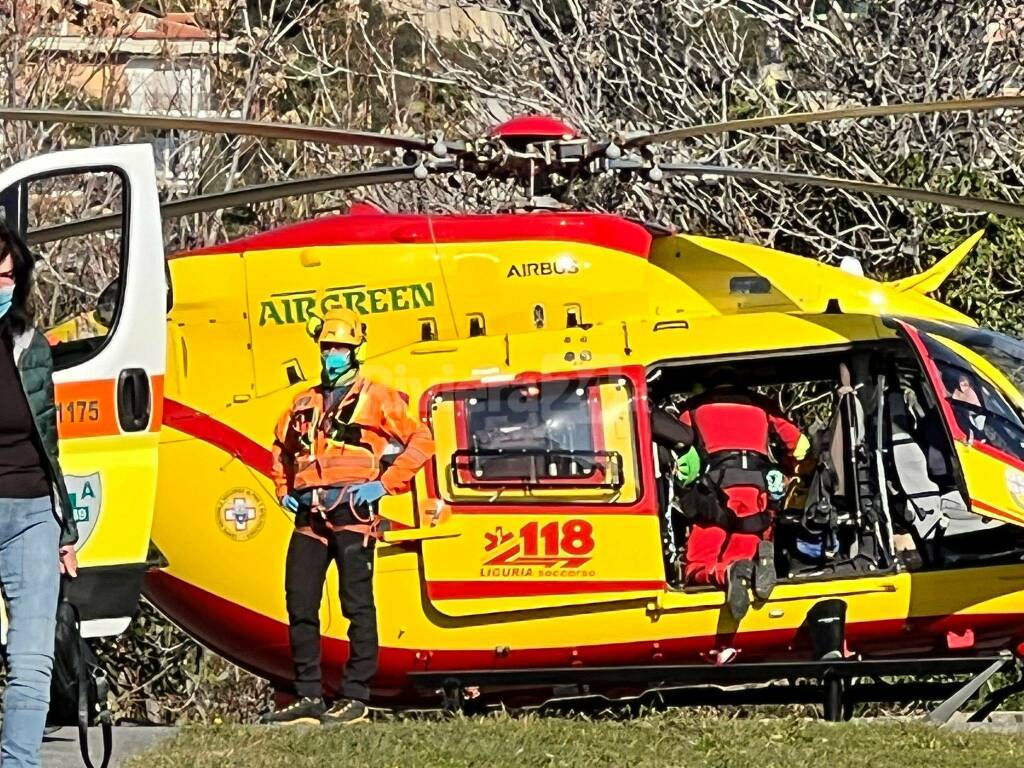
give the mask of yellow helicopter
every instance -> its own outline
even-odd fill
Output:
[[[410,494],[385,498],[380,511],[389,524],[374,569],[382,657],[374,690],[380,702],[462,704],[467,690],[482,703],[682,691],[683,699],[705,686],[812,678],[831,718],[848,714],[854,701],[898,696],[947,699],[935,717],[946,718],[1024,649],[1024,343],[990,331],[930,297],[980,240],[980,231],[923,273],[888,282],[756,245],[678,233],[608,214],[541,209],[486,215],[389,214],[370,205],[164,259],[151,153],[144,145],[60,152],[30,159],[0,174],[0,200],[6,217],[37,245],[85,232],[123,230],[122,270],[84,339],[80,324],[53,329],[64,458],[86,516],[80,597],[95,634],[118,632],[128,623],[144,579],[147,599],[202,643],[287,692],[292,674],[282,584],[290,517],[278,507],[269,477],[271,428],[293,392],[318,374],[317,352],[303,330],[309,318],[341,305],[364,315],[369,340],[364,372],[409,394],[411,411],[431,426],[438,452]],[[737,623],[720,591],[682,586],[675,565],[687,533],[652,441],[651,413],[677,403],[725,362],[757,388],[810,387],[828,395],[818,457],[795,473],[776,524],[778,588]],[[112,114],[0,109],[0,120],[58,121],[244,134],[396,149],[401,165],[205,196],[163,205],[164,218],[299,194],[470,172],[521,181],[535,202],[587,174],[617,170],[651,183],[677,174],[714,175],[836,187],[1022,217],[1024,206],[857,181],[699,164],[655,164],[647,147],[695,136],[838,119],[1024,106],[1024,97],[1000,97],[755,118],[613,140],[590,140],[556,119],[531,115],[497,126],[484,140],[453,142],[299,126]],[[31,179],[85,168],[112,169],[127,190],[120,213],[35,230],[25,227],[26,185]],[[348,648],[332,573],[320,608],[326,681],[337,682]],[[966,685],[854,686],[851,678],[938,673],[973,675]],[[807,489],[825,462],[840,470],[824,506],[809,503]],[[842,618],[840,646],[824,653],[813,625]],[[795,544],[812,529],[831,542],[822,556],[808,559]],[[151,538],[167,566],[146,560]],[[782,696],[793,701],[811,688],[791,685]],[[102,499],[85,503],[86,484]]]

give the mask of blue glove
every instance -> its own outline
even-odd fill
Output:
[[[778,501],[782,499],[785,495],[786,488],[785,477],[782,472],[776,469],[771,469],[766,474],[766,478],[767,492],[773,500]]]
[[[358,506],[367,506],[372,504],[388,494],[381,481],[372,481],[351,486],[349,490],[349,496],[352,502]]]
[[[283,508],[293,513],[297,513],[299,509],[300,505],[299,501],[292,495],[288,494],[283,497],[280,503]]]

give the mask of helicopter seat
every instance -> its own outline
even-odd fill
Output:
[[[940,536],[955,535],[972,532],[986,526],[986,520],[972,513],[964,503],[960,493],[955,490],[944,492],[929,473],[929,463],[924,449],[914,437],[915,422],[902,392],[896,391],[887,395],[891,432],[891,449],[896,481],[907,503],[907,522],[921,540],[929,540]]]

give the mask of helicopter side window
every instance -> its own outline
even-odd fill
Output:
[[[556,501],[562,498],[618,503],[635,501],[639,490],[631,387],[623,380],[557,378],[522,384],[504,384],[470,389],[458,389],[435,398],[432,410],[439,456],[451,456],[447,471],[448,501]],[[454,423],[449,437],[444,423],[449,417]]]
[[[600,437],[596,430],[600,423],[599,411],[596,421],[591,406],[600,397],[593,383],[562,381],[516,387],[494,388],[481,397],[471,397],[466,402],[466,421],[469,447],[463,455],[465,462],[458,467],[471,478],[470,482],[515,482],[534,485],[542,482],[596,484],[606,480],[609,456],[594,449],[600,446]]]
[[[490,460],[478,457],[473,460],[474,473],[482,477],[503,476],[501,466],[510,462],[517,463],[517,458],[507,456],[520,451],[536,455],[563,450],[592,450],[593,444],[585,391],[581,389],[579,395],[572,395],[567,399],[556,397],[549,391],[542,392],[538,386],[493,390],[491,394],[497,396],[471,400],[467,409],[470,442],[475,452],[493,451],[503,455]],[[555,459],[550,467],[539,467],[539,476],[565,477],[574,473],[563,460]]]

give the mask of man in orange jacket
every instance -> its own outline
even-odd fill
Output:
[[[370,680],[377,670],[378,643],[372,579],[376,503],[386,495],[407,492],[417,471],[432,457],[435,448],[427,426],[409,415],[407,400],[397,391],[361,377],[356,353],[364,342],[364,327],[357,313],[347,309],[333,309],[321,320],[314,318],[308,329],[321,348],[321,383],[298,394],[279,421],[275,430],[273,475],[280,504],[295,515],[295,527],[287,553],[285,584],[297,700],[286,708],[263,716],[268,723],[350,723],[366,719]],[[338,567],[342,614],[349,620],[349,651],[340,698],[327,710],[322,699],[319,610],[327,570],[332,559]],[[402,449],[385,468],[381,463],[390,444],[401,443]]]

